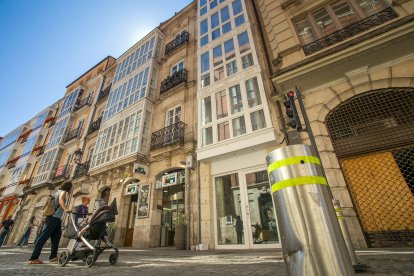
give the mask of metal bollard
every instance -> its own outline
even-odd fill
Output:
[[[268,154],[266,158],[268,166],[269,179],[274,199],[284,258],[289,275],[354,275],[354,270],[330,199],[327,182],[322,173],[319,159],[313,155],[309,146],[301,144],[289,146],[277,149]]]

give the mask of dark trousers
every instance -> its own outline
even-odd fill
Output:
[[[41,233],[36,243],[30,260],[35,260],[39,258],[42,249],[47,240],[51,237],[51,252],[49,258],[50,259],[57,257],[57,253],[60,239],[62,234],[61,229],[61,219],[50,216],[46,218],[45,224]]]
[[[20,245],[26,246],[28,244],[29,236],[30,238],[31,229],[27,229],[24,234],[16,245],[17,246],[22,246]]]
[[[2,246],[6,237],[10,230],[11,229],[7,229],[3,228],[0,232],[0,247]]]
[[[243,231],[237,231],[236,229],[237,237],[237,244],[243,244],[242,237],[243,239]]]

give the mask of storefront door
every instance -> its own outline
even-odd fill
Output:
[[[138,196],[139,195],[135,194],[130,196],[131,197],[130,202],[128,214],[127,228],[126,233],[124,244],[124,246],[128,247],[132,246],[134,229],[134,226],[137,213],[137,206]]]
[[[267,171],[264,169],[255,169],[236,172],[214,177],[215,193],[215,206],[216,248],[220,249],[231,248],[273,248],[280,247],[280,243],[279,238],[275,215],[275,210],[268,180]]]

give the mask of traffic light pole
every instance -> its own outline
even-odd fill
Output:
[[[360,269],[360,264],[358,262],[346,224],[340,206],[339,200],[334,199],[330,186],[327,190],[330,197],[330,199],[333,204],[336,211],[341,210],[339,217],[338,215],[338,220],[345,242],[352,264],[356,269]],[[303,101],[301,92],[297,86],[295,89],[300,108],[302,113],[305,125],[305,129],[299,130],[300,131],[305,131],[308,133],[309,139],[311,143],[311,147],[317,157],[320,161],[320,165],[322,169],[321,171],[323,176],[326,179],[325,169],[323,167],[322,161],[318,150],[314,136],[307,114]]]

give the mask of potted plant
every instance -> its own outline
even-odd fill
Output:
[[[111,222],[113,223],[109,223],[107,228],[108,230],[108,235],[107,237],[110,242],[113,243],[114,238],[115,234],[115,226],[116,226],[115,222]]]
[[[179,212],[177,216],[177,222],[175,226],[175,231],[174,240],[175,248],[179,250],[183,250],[186,249],[186,241],[185,243],[186,232],[185,217],[183,212]]]

